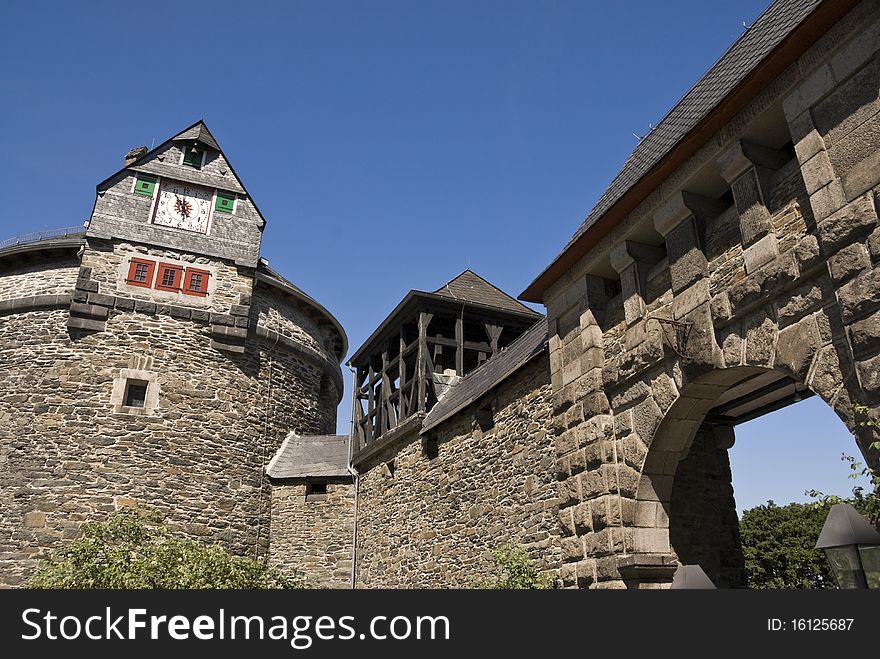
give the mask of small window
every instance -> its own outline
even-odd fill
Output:
[[[186,295],[206,296],[208,291],[208,285],[210,274],[208,271],[194,268],[186,268],[185,283],[183,291]]]
[[[236,195],[231,193],[222,192],[218,190],[216,195],[215,208],[216,211],[226,213],[233,213],[236,199]]]
[[[126,385],[123,402],[123,406],[141,408],[145,407],[148,382],[141,380],[127,380]]]
[[[156,184],[156,179],[142,176],[139,175],[136,179],[135,184],[134,191],[136,194],[148,197],[153,197]]]
[[[181,283],[183,272],[183,267],[164,263],[160,263],[156,280],[155,288],[159,290],[172,291],[179,291],[181,288]]]
[[[148,288],[152,286],[155,266],[155,262],[137,258],[132,258],[126,283],[130,285]]]
[[[433,460],[439,456],[439,445],[437,437],[429,437],[424,440],[423,447],[423,452],[428,459]]]
[[[494,419],[494,415],[491,407],[484,407],[476,411],[476,420],[478,425],[483,432],[487,432],[493,428],[495,423]]]
[[[197,169],[202,169],[205,151],[196,147],[189,147],[184,150],[182,164]]]
[[[327,493],[327,482],[310,482],[306,484],[306,501],[321,501],[326,499]]]

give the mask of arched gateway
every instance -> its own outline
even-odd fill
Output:
[[[561,580],[568,587],[661,587],[669,584],[676,562],[700,563],[720,586],[742,586],[743,572],[727,457],[736,423],[810,394],[821,396],[855,434],[863,457],[876,469],[879,455],[854,419],[856,404],[880,415],[880,231],[877,214],[880,175],[876,126],[880,125],[880,4],[776,1],[640,144],[563,252],[521,296],[544,303],[548,310],[551,382],[553,390],[562,542]]]

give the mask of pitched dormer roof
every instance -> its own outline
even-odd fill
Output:
[[[442,296],[511,311],[539,316],[539,314],[496,287],[469,269],[467,269],[434,292],[436,294]]]

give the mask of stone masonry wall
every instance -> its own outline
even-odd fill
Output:
[[[99,284],[101,294],[111,294],[129,299],[195,306],[222,313],[228,313],[231,306],[239,303],[240,296],[251,294],[254,270],[236,266],[226,261],[197,255],[120,240],[106,241],[90,238],[82,260],[82,266],[92,268],[91,278]],[[160,291],[153,288],[142,288],[126,285],[126,281],[131,257],[148,259],[157,262],[179,262],[210,270],[212,280],[208,296],[202,297]]]
[[[497,388],[493,428],[481,429],[475,422],[476,407],[467,408],[434,430],[440,451],[434,458],[425,455],[420,437],[414,435],[398,447],[360,466],[357,585],[361,587],[468,587],[487,577],[492,571],[491,552],[507,542],[522,545],[542,570],[555,570],[559,561],[556,485],[547,358],[543,354]]]
[[[321,389],[326,378],[322,368],[260,341],[250,341],[241,356],[212,349],[208,321],[177,319],[157,309],[152,313],[111,310],[103,332],[67,330],[68,308],[0,315],[0,585],[19,585],[35,568],[37,560],[66,539],[74,537],[82,521],[100,518],[117,507],[138,503],[161,509],[174,527],[200,540],[222,542],[238,554],[263,555],[268,550],[270,487],[262,472],[284,435],[295,426],[300,433],[325,433],[336,408],[322,409]],[[155,412],[121,407],[111,399],[125,368],[152,375],[158,394]]]
[[[304,571],[309,579],[321,587],[345,588],[350,587],[352,547],[352,532],[354,505],[354,485],[350,482],[328,482],[326,495],[306,495],[306,482],[278,481],[272,485],[272,513],[269,560],[283,569],[292,568]]]
[[[179,164],[181,153],[178,144],[170,143],[160,147],[139,167],[150,171],[153,178],[158,177],[185,182],[194,179],[193,184],[212,190],[216,185],[225,190],[238,190],[238,196],[234,214],[212,212],[208,235],[151,224],[155,197],[158,193],[159,184],[152,198],[135,194],[133,188],[137,174],[130,170],[123,170],[106,182],[99,191],[87,235],[94,238],[124,238],[143,243],[236,261],[251,268],[257,266],[263,221],[252,201],[243,191],[222,154],[215,153],[201,171]]]
[[[51,259],[41,259],[35,262],[11,266],[0,262],[0,300],[5,300],[42,295],[51,295],[70,294],[73,289],[79,270],[79,262],[72,253],[70,256]]]
[[[872,415],[880,418],[880,198],[880,140],[876,128],[880,111],[880,4],[865,1],[859,4],[763,89],[544,293],[548,313],[553,415],[559,431],[560,517],[563,523],[561,581],[568,587],[618,588],[671,579],[673,562],[689,557],[703,560],[723,585],[737,585],[738,539],[728,520],[700,521],[700,498],[728,516],[733,505],[723,461],[713,463],[698,431],[720,395],[756,376],[783,376],[807,387],[828,403],[855,434],[867,463],[880,465],[880,453],[869,448],[870,437],[856,424],[854,404],[867,405]],[[753,143],[751,128],[760,119],[784,117],[787,126],[766,143]],[[615,522],[610,528],[566,523],[598,509]],[[670,275],[668,292],[660,296],[649,281],[665,263]],[[700,184],[716,176],[715,194],[726,184],[731,192],[718,199],[702,196]],[[619,277],[619,294],[604,280],[609,262]],[[663,239],[647,246],[638,241],[653,229]],[[705,526],[697,535],[685,529]],[[795,160],[785,145],[794,144]]]

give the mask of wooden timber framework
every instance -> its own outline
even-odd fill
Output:
[[[493,356],[521,335],[539,316],[533,313],[514,312],[442,297],[413,290],[362,348],[353,356],[350,363],[355,368],[354,453],[363,449],[416,414],[429,412],[446,388]]]

